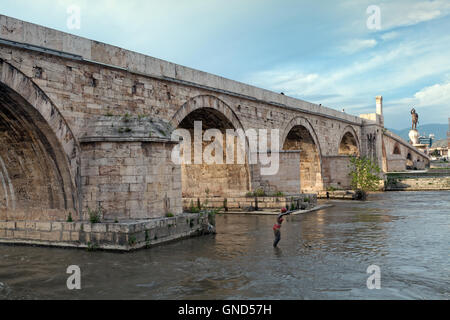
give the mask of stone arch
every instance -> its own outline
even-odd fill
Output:
[[[394,146],[392,154],[395,155],[401,155],[401,149],[399,143],[396,143]]]
[[[352,126],[348,126],[344,129],[340,139],[338,154],[341,155],[350,155],[348,156],[354,155],[359,156],[360,154],[360,145],[358,137],[356,133],[356,132]]]
[[[175,114],[170,121],[171,125],[174,129],[185,129],[191,131],[191,137],[193,137],[194,121],[202,121],[202,134],[208,129],[216,129],[220,130],[223,136],[224,155],[223,164],[194,164],[194,155],[193,138],[192,139],[191,156],[192,160],[192,164],[182,164],[182,188],[183,198],[194,198],[207,196],[212,197],[233,197],[245,195],[251,188],[251,177],[248,162],[248,154],[245,155],[245,164],[226,164],[226,129],[244,130],[240,121],[232,109],[224,102],[216,97],[209,95],[202,95],[193,98],[186,102]],[[203,151],[210,142],[203,142]],[[248,150],[248,141],[246,138],[245,145],[245,150]],[[237,158],[235,148],[235,161]]]
[[[281,142],[282,150],[289,151],[300,150],[300,192],[315,192],[323,190],[322,167],[322,153],[317,135],[313,127],[309,121],[302,117],[297,117],[290,121],[283,132],[283,134]]]
[[[245,129],[235,113],[227,104],[218,98],[214,96],[210,95],[201,95],[193,98],[186,102],[182,107],[178,109],[174,116],[172,118],[170,122],[173,128],[177,128],[184,119],[191,113],[196,110],[201,109],[207,108],[214,109],[221,113],[232,124],[234,128],[239,129]]]
[[[0,217],[12,220],[66,220],[69,213],[76,219],[75,213],[80,213],[81,204],[80,178],[80,147],[66,122],[56,107],[49,98],[33,81],[12,65],[0,60],[0,181]]]
[[[283,135],[281,137],[280,144],[282,147],[288,135],[292,129],[296,126],[302,126],[306,128],[309,132],[314,142],[318,149],[319,154],[320,156],[322,155],[321,150],[321,148],[318,137],[315,130],[310,122],[310,121],[303,117],[299,116],[290,121],[283,131]]]
[[[406,169],[409,170],[413,169],[414,167],[414,163],[411,152],[408,152],[406,158]]]

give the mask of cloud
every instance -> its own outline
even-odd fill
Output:
[[[446,0],[436,0],[434,1],[418,1],[411,3],[411,1],[397,1],[387,2],[381,5],[382,27],[383,30],[399,27],[410,26],[443,17],[450,14],[450,2]]]
[[[418,0],[380,0],[376,1],[370,0],[343,0],[338,3],[345,11],[351,13],[351,17],[356,20],[352,23],[347,24],[349,27],[348,32],[355,32],[362,27],[367,31],[366,24],[368,16],[365,9],[372,5],[379,6],[380,10],[381,25],[381,29],[374,32],[385,32],[402,27],[410,27],[425,22],[441,18],[450,15],[450,1],[446,0],[434,0],[430,1]]]
[[[350,99],[354,100],[357,95],[368,91],[375,84],[364,75],[372,70],[377,70],[382,66],[397,60],[401,60],[410,55],[416,52],[412,46],[401,45],[382,54],[373,53],[369,56],[365,56],[347,65],[342,64],[321,74],[317,73],[307,73],[298,66],[294,66],[282,68],[277,68],[267,71],[254,73],[247,79],[250,83],[277,91],[282,91],[289,95],[300,98],[309,97],[323,97],[322,103],[347,103]],[[351,80],[360,77],[367,78],[363,81],[359,81]]]
[[[388,32],[383,34],[380,38],[384,41],[388,41],[391,40],[398,38],[400,34],[399,32],[391,31],[393,32]]]
[[[450,100],[449,92],[450,88],[450,77],[444,83],[421,89],[417,88],[418,83],[438,77],[442,78],[445,74],[450,72],[447,53],[450,48],[450,36],[440,37],[438,42],[434,37],[393,43],[387,47],[384,45],[370,52],[325,68],[322,72],[305,72],[310,66],[295,65],[286,67],[274,68],[268,71],[253,73],[249,78],[244,80],[256,85],[302,99],[334,108],[338,110],[343,109],[356,114],[373,111],[375,95],[383,95],[389,99],[386,108],[388,113],[395,112],[393,108],[408,109],[410,105],[424,106],[428,104],[434,104],[438,110],[440,105],[445,113],[446,106]],[[416,89],[414,98],[405,98],[410,91]]]
[[[405,119],[409,119],[408,117],[402,118],[413,106],[417,110],[420,115],[422,123],[445,123],[450,115],[448,112],[450,101],[450,78],[441,83],[437,83],[433,85],[422,88],[410,96],[392,101],[390,101],[384,106],[385,115],[391,115],[387,117],[390,121],[390,126],[394,127],[401,128],[400,122],[406,123]]]
[[[432,85],[424,88],[414,94],[414,98],[410,100],[416,104],[416,105],[425,107],[430,106],[441,105],[446,106],[450,105],[450,81],[445,83]]]
[[[345,46],[340,47],[340,51],[346,54],[352,54],[360,51],[366,49],[375,47],[377,45],[377,41],[374,39],[353,39],[348,42]]]

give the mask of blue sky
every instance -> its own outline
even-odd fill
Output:
[[[276,1],[256,0],[167,0],[163,1],[133,0],[124,1],[104,0],[89,1],[85,0],[1,0],[0,13],[24,20],[118,46],[264,88],[354,114],[374,112],[376,95],[384,95],[385,126],[400,129],[410,126],[410,110],[413,105],[420,115],[421,124],[434,123],[447,123],[450,114],[450,0],[419,1],[409,0],[382,1],[372,0],[307,1],[281,0]],[[81,30],[69,30],[67,26],[67,9],[72,3],[81,7]],[[368,29],[366,22],[370,16],[366,11],[371,4],[380,7],[381,30]]]

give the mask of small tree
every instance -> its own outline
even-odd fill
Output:
[[[437,149],[435,150],[431,153],[431,156],[435,157],[439,157],[440,155],[439,151]]]
[[[357,198],[365,199],[368,191],[374,191],[378,190],[379,186],[380,179],[379,175],[381,171],[378,165],[368,158],[364,157],[358,157],[352,156],[350,159],[350,164],[351,187],[356,191],[358,191],[362,194]]]

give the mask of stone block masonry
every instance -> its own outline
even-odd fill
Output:
[[[183,198],[183,209],[187,212],[193,209],[197,209],[199,205],[203,207],[220,209],[226,212],[237,211],[243,212],[254,211],[257,205],[258,210],[278,211],[282,208],[287,208],[288,210],[293,206],[297,209],[310,209],[317,205],[317,194],[298,194],[291,196],[274,196],[242,197],[223,198],[219,197],[207,198]]]
[[[385,185],[385,191],[420,191],[443,190],[450,190],[450,174],[416,173],[418,174],[410,173],[393,173],[387,175]]]
[[[95,249],[121,251],[131,251],[143,248],[148,248],[161,243],[214,232],[210,227],[208,216],[199,214],[183,214],[175,217],[115,223],[105,223],[93,224],[85,222],[26,222],[0,221],[0,243],[10,244],[36,245],[75,248],[83,248],[91,250]]]
[[[168,214],[178,215],[182,213],[181,194],[181,167],[171,162],[171,154],[174,144],[168,139],[170,130],[169,126],[165,123],[151,118],[125,115],[126,116],[102,116],[93,121],[81,140],[82,154],[81,164],[82,186],[84,198],[83,219],[89,221],[89,212],[101,209],[103,219],[109,221],[135,220],[164,217]]]

